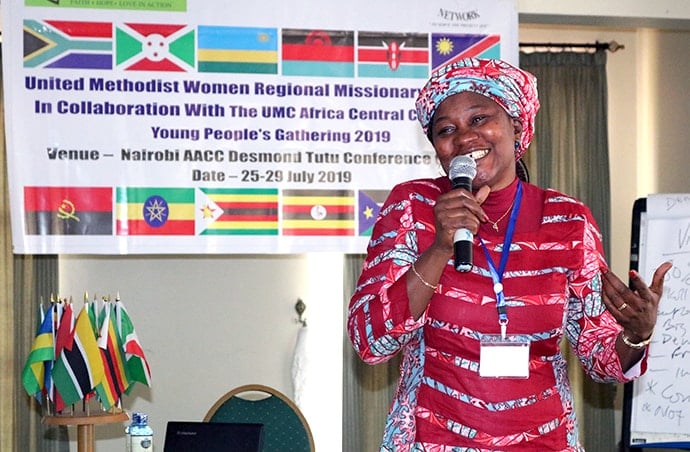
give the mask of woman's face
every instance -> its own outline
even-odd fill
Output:
[[[476,160],[477,166],[477,174],[473,181],[473,188],[489,185],[494,191],[508,186],[515,179],[515,142],[520,140],[522,125],[519,120],[511,118],[501,106],[486,96],[470,92],[463,92],[446,98],[439,106],[434,116],[431,131],[432,142],[443,169],[448,173],[450,162],[457,155],[468,155]]]

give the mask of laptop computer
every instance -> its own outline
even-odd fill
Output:
[[[167,425],[163,452],[261,452],[263,437],[263,424],[248,423],[198,422],[190,421],[169,421]]]

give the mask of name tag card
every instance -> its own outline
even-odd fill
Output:
[[[528,339],[522,336],[513,335],[509,335],[504,338],[500,335],[483,335],[480,344],[480,357],[479,374],[481,377],[494,378],[529,378],[529,351],[530,343]]]

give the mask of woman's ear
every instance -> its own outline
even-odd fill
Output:
[[[512,118],[512,119],[514,130],[515,141],[520,141],[522,135],[523,127],[522,121],[518,118]]]

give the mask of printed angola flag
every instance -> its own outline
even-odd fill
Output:
[[[129,377],[125,361],[124,349],[119,336],[116,332],[115,321],[113,312],[114,308],[113,303],[107,302],[103,309],[104,317],[97,342],[100,349],[105,373],[103,381],[96,387],[96,391],[102,404],[107,411],[116,404],[124,393],[129,389],[130,383]]]
[[[23,47],[24,67],[29,68],[41,67],[46,68],[96,69],[112,69],[112,24],[107,22],[87,22],[48,20],[43,21],[31,20],[24,20],[23,33]]]
[[[65,405],[71,405],[83,399],[99,384],[103,381],[104,375],[103,364],[96,338],[89,316],[89,303],[85,303],[76,320],[74,329],[71,336],[64,347],[61,354],[56,361],[53,370],[53,378],[56,389],[60,394]]]
[[[405,33],[357,32],[358,77],[416,78],[426,79],[429,75],[429,39],[427,34]]]
[[[389,190],[359,190],[358,195],[358,232],[360,236],[370,236],[375,222],[382,206],[386,199],[389,193]]]
[[[278,74],[278,38],[277,29],[272,28],[206,26],[198,26],[198,72],[246,73],[255,73]]]
[[[297,76],[354,77],[354,32],[348,31],[337,31],[290,29],[282,29],[282,75]]]
[[[53,311],[52,307],[44,317],[34,339],[31,350],[27,358],[22,374],[22,382],[25,389],[28,394],[35,397],[40,402],[42,399],[42,394],[48,390],[45,385],[46,375],[50,374],[52,364],[55,359],[54,342],[54,326]]]
[[[195,197],[193,188],[126,188],[118,187],[116,191],[116,235],[195,235]]]
[[[448,34],[440,34],[434,33],[432,36],[432,66],[434,71],[445,65],[467,57],[495,59],[500,58],[500,35],[482,35],[462,34],[458,35]]]
[[[203,188],[197,196],[197,230],[200,235],[278,235],[278,189],[271,188],[261,189],[215,189]]]
[[[24,187],[24,206],[25,230],[27,235],[112,235],[113,227],[112,200],[112,189],[103,187]]]
[[[195,32],[185,25],[139,24],[129,23],[122,26],[118,26],[116,30],[116,65],[126,70],[183,72],[193,70],[195,63]]]
[[[115,313],[116,325],[120,341],[124,347],[126,362],[128,373],[132,382],[139,382],[151,387],[151,371],[142,346],[134,327],[133,323],[123,303],[118,300],[115,305]]]
[[[289,236],[302,236],[306,235],[319,236],[345,236],[354,235],[355,230],[354,211],[354,192],[350,190],[282,190],[282,234]]]

